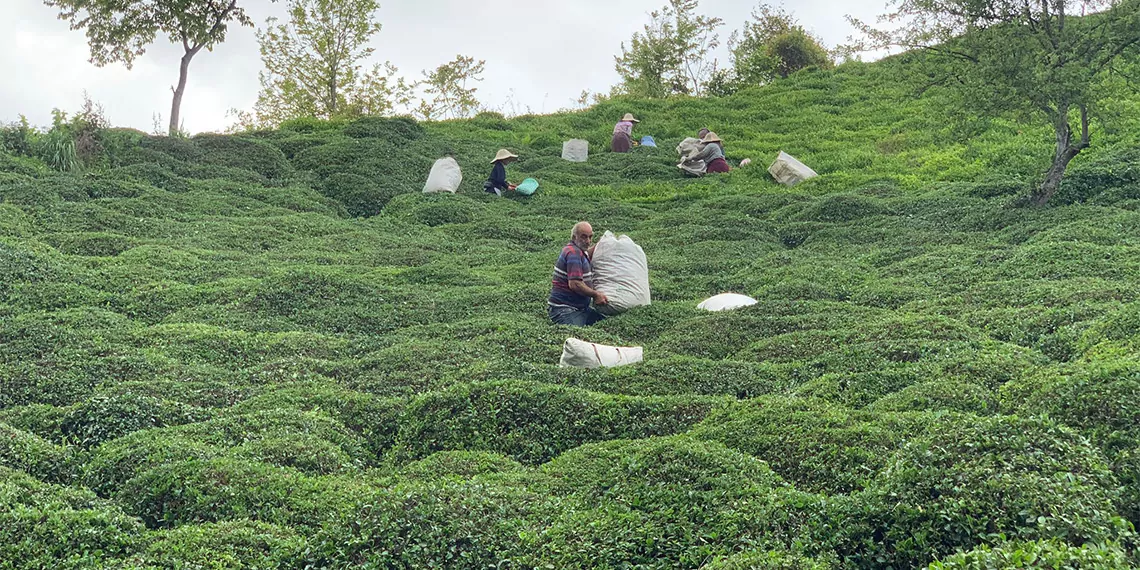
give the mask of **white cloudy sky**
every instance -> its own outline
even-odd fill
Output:
[[[478,87],[482,103],[509,112],[550,112],[570,105],[582,90],[605,91],[617,81],[612,58],[628,38],[648,20],[647,13],[666,3],[662,0],[382,0],[378,17],[384,27],[374,41],[377,61],[390,60],[409,78],[462,54],[486,60],[485,81]],[[23,113],[36,125],[50,124],[51,108],[78,109],[84,89],[104,107],[112,123],[152,132],[155,114],[169,115],[170,86],[176,81],[181,49],[159,39],[130,71],[121,65],[98,68],[90,64],[84,33],[70,30],[42,0],[0,0],[0,122],[12,121]],[[257,96],[260,61],[253,29],[232,29],[227,42],[194,58],[182,111],[185,127],[192,132],[222,130],[232,122],[225,115],[230,108],[250,109]],[[785,3],[804,25],[831,46],[844,41],[853,32],[843,16],[847,14],[870,20],[884,9],[885,0],[801,0]],[[722,37],[743,24],[758,0],[701,0],[701,11],[725,19]],[[242,0],[260,26],[269,15],[283,15],[282,5],[263,0]]]

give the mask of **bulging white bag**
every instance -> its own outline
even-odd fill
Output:
[[[650,305],[651,298],[647,260],[644,250],[625,234],[616,238],[612,232],[607,231],[597,243],[591,262],[593,273],[592,287],[606,295],[609,303],[594,307],[600,312],[607,315],[619,314],[637,306]]]
[[[457,192],[462,181],[462,175],[460,167],[454,158],[448,157],[438,160],[434,163],[422,193],[437,193],[444,192],[453,193]]]
[[[579,139],[573,139],[568,141],[564,142],[562,157],[565,160],[573,162],[587,162],[588,158],[588,152],[589,144],[587,140]]]
[[[569,338],[565,341],[559,365],[561,367],[593,368],[622,366],[637,363],[643,360],[643,347],[616,347],[590,343],[574,338]]]
[[[795,186],[801,182],[819,176],[815,171],[798,160],[782,151],[780,151],[777,158],[769,168],[770,174],[774,177],[776,181],[789,187]]]
[[[681,141],[676,149],[683,162],[688,156],[695,154],[701,150],[700,143],[700,139],[689,137]]]
[[[698,305],[698,309],[716,312],[721,311],[733,310],[743,307],[757,304],[757,300],[745,295],[733,293],[723,293],[709,298]]]

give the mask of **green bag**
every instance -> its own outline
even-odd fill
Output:
[[[527,178],[515,188],[516,192],[522,195],[529,196],[533,194],[538,188],[538,182],[532,178]]]

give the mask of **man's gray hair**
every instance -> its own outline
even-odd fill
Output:
[[[571,240],[577,239],[579,232],[582,227],[590,225],[588,221],[580,221],[573,226],[571,234]]]

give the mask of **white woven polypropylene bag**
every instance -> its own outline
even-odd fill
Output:
[[[609,303],[595,307],[598,311],[608,315],[618,314],[638,306],[651,304],[651,297],[647,259],[644,250],[625,234],[616,238],[612,232],[607,231],[597,243],[591,262],[593,273],[592,287],[606,295]]]
[[[743,307],[757,304],[756,300],[748,296],[734,293],[724,293],[713,296],[707,299],[698,305],[698,309],[716,312],[721,311],[733,310]]]
[[[575,338],[569,338],[565,341],[559,365],[561,367],[591,368],[623,366],[643,361],[643,347],[616,347],[586,342]]]
[[[460,167],[454,158],[447,157],[438,160],[434,163],[426,183],[423,190],[424,193],[437,193],[444,192],[453,193],[457,192],[462,181],[462,173]]]

